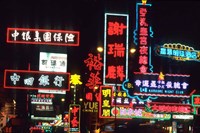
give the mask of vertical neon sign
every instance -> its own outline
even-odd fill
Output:
[[[106,85],[113,85],[117,84],[119,87],[126,78],[127,80],[128,74],[128,15],[124,14],[105,13],[105,18],[104,37],[104,65],[103,84]]]
[[[86,112],[98,112],[98,108],[99,94],[99,86],[102,85],[102,66],[103,68],[102,58],[100,54],[95,55],[91,53],[89,53],[88,56],[88,58],[84,60],[84,62],[89,71],[89,76],[87,82],[85,84],[86,87],[85,92],[84,107],[83,111]]]
[[[153,33],[151,30],[150,22],[148,20],[149,11],[148,8],[149,6],[150,8],[151,4],[137,3],[136,6],[136,29],[134,31],[134,41],[135,45],[138,45],[139,51],[139,57],[138,62],[139,66],[139,70],[141,73],[145,73],[148,72],[148,66],[151,66],[151,56],[150,37],[152,37]]]
[[[70,112],[70,121],[69,119],[70,123],[70,133],[80,133],[80,113],[81,109],[80,105],[76,104],[72,104],[68,107],[70,107],[69,114]]]
[[[100,102],[99,107],[100,111],[99,112],[99,117],[102,118],[110,118],[111,116],[111,112],[112,104],[111,106],[112,100],[111,102],[112,94],[112,86],[101,86],[100,89],[100,100],[99,104]]]

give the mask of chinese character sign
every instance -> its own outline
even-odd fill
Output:
[[[191,99],[192,98],[191,100],[192,102],[192,106],[196,107],[200,107],[200,95],[192,95]]]
[[[188,98],[187,94],[189,94],[188,89],[189,91],[189,79],[190,75],[185,75],[171,74],[167,74],[163,75],[162,73],[158,74],[159,73],[148,73],[142,74],[144,73],[139,73],[135,72],[134,78],[135,79],[130,82],[133,84],[133,91],[134,95],[144,95],[149,96],[174,97],[183,97],[187,96]]]
[[[47,71],[62,72],[67,72],[67,54],[55,53],[40,52],[39,70],[42,71]]]
[[[56,90],[61,89],[67,91],[71,90],[70,89],[69,84],[69,79],[70,75],[69,73],[57,72],[51,72],[37,71],[19,70],[7,70],[7,68],[4,72],[4,88],[24,89],[36,89],[34,90],[43,89],[52,89]]]
[[[34,29],[16,28],[8,28],[7,31],[7,43],[14,43],[19,44],[17,43],[26,44],[44,44],[49,45],[66,46],[79,46],[79,33],[78,31],[74,31],[56,30],[38,29]]]
[[[70,118],[69,122],[70,120],[70,133],[80,133],[80,113],[81,109],[80,105],[76,104],[72,104],[68,107],[70,107],[69,114]]]
[[[136,6],[136,28],[134,32],[134,41],[135,45],[138,45],[138,49],[139,53],[138,62],[139,70],[141,73],[145,73],[148,72],[149,67],[150,63],[149,64],[149,59],[151,55],[149,55],[150,37],[152,37],[153,32],[151,31],[149,19],[148,18],[150,14],[149,13],[149,8],[151,5],[152,4],[147,4],[137,3]]]
[[[147,104],[147,107],[153,111],[156,112],[164,113],[162,112],[169,113],[174,113],[185,114],[189,114],[193,112],[192,107],[190,104],[185,104],[171,103],[155,102],[151,102]]]
[[[160,56],[167,57],[175,60],[182,61],[199,61],[200,59],[200,51],[196,50],[192,47],[187,46],[179,43],[175,44],[177,43],[170,43],[168,44],[164,44],[163,46],[159,46],[155,49],[157,54]]]
[[[88,74],[84,76],[86,77],[85,89],[84,106],[83,111],[86,112],[98,112],[99,93],[99,86],[103,85],[102,84],[102,66],[103,68],[102,58],[100,54],[95,54],[89,53],[88,56],[88,58],[84,60],[85,65],[88,69]]]
[[[127,79],[128,71],[128,27],[128,15],[124,14],[118,14],[106,13],[105,16],[105,30],[104,34],[105,38],[104,43],[104,70],[103,75],[104,85],[112,85],[114,84],[121,85],[124,80]]]
[[[99,113],[99,117],[102,118],[107,118],[111,117],[112,99],[111,101],[112,97],[112,86],[101,86],[100,89],[100,94],[101,98],[100,96],[99,111],[100,109]]]
[[[168,121],[171,117],[171,115],[170,114],[160,113],[159,114],[148,112],[145,111],[144,108],[135,108],[127,106],[122,106],[116,105],[118,106],[112,105],[112,96],[113,92],[112,90],[112,86],[101,86],[100,89],[100,93],[99,112],[99,117],[102,118],[111,118],[124,119],[140,118],[151,119],[168,119]]]

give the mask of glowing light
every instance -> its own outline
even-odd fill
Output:
[[[97,47],[97,51],[99,52],[103,52],[103,47]]]
[[[142,4],[144,4],[144,6],[147,2],[147,0],[142,0]]]
[[[135,48],[131,48],[130,50],[130,54],[131,52],[132,54],[136,52],[136,49]]]
[[[164,76],[162,72],[160,72],[158,79],[159,80],[164,80]]]
[[[63,102],[66,100],[63,98],[60,100]]]
[[[80,80],[80,75],[74,74],[75,75],[71,75],[70,82],[71,84],[76,85],[81,85],[82,83]]]

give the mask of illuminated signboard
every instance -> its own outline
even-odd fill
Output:
[[[17,28],[7,28],[7,43],[24,44],[43,44],[47,45],[66,46],[79,46],[79,32],[77,31],[56,30],[39,29],[35,29]]]
[[[143,108],[139,108],[125,107],[114,106],[111,104],[112,92],[112,86],[101,86],[100,89],[100,94],[99,113],[99,117],[102,118],[111,118],[124,119],[140,118],[149,119],[164,119],[168,120],[171,119],[171,115],[169,114],[161,113],[157,114],[157,113],[146,112]]]
[[[188,47],[190,46],[183,45],[179,43],[175,44],[177,43],[168,43],[170,44],[165,44],[162,46],[158,46],[156,49],[156,53],[160,56],[166,57],[181,61],[199,61],[200,59],[200,51],[194,50],[194,48],[192,47]]]
[[[104,40],[104,65],[103,80],[103,84],[106,85],[112,85],[117,84],[119,87],[126,78],[127,80],[128,72],[128,36],[129,36],[128,32],[129,26],[128,24],[129,20],[128,21],[129,16],[126,14],[105,13],[105,17]]]
[[[150,21],[149,20],[150,14],[149,9],[150,11],[151,4],[146,4],[146,1],[144,5],[144,3],[136,3],[136,27],[134,31],[134,44],[138,46],[139,54],[138,62],[139,66],[139,70],[141,73],[145,73],[149,71],[148,70],[149,66],[151,66],[151,46],[150,37],[154,36],[153,35],[152,29],[150,25]]]
[[[80,115],[81,109],[80,105],[76,104],[70,104],[69,108],[70,106],[69,115],[70,113],[69,117],[70,116],[69,122],[70,120],[70,127],[69,125],[70,129],[70,133],[80,133]]]
[[[170,97],[188,97],[190,96],[186,95],[188,93],[189,85],[189,79],[190,75],[186,75],[170,74],[165,74],[165,75],[161,73],[160,74],[156,73],[144,73],[134,72],[134,77],[133,79],[129,81],[133,86],[132,90],[129,90],[126,85],[124,88],[128,89],[128,93],[134,93],[129,95],[133,95],[151,96]]]
[[[86,66],[88,69],[88,73],[89,74],[85,75],[86,80],[87,78],[85,85],[85,93],[83,105],[84,105],[83,110],[83,112],[98,112],[98,108],[99,94],[99,86],[102,85],[102,66],[103,68],[102,58],[100,54],[95,54],[89,53],[87,59],[84,60],[84,62]]]
[[[157,112],[164,113],[162,112],[169,113],[173,113],[188,114],[193,113],[192,106],[190,104],[186,104],[172,103],[155,102],[154,102],[151,102],[147,104],[148,109],[152,110],[153,112]]]
[[[200,95],[192,95],[192,106],[196,107],[200,107]]]
[[[42,71],[47,71],[62,72],[67,72],[67,54],[55,53],[40,52],[39,70]]]
[[[67,91],[71,90],[70,89],[69,84],[69,79],[70,75],[69,73],[57,72],[47,72],[22,70],[7,70],[7,68],[4,72],[4,88],[23,89],[36,89],[34,90],[43,89],[49,89],[56,90],[61,89]]]
[[[115,105],[115,97],[116,99],[116,105],[119,106],[129,106],[133,105],[132,101],[133,100],[128,97],[126,92],[124,91],[115,91],[114,93],[113,91],[112,100],[112,105]]]
[[[173,114],[172,117],[173,119],[177,119],[188,120],[193,120],[194,119],[194,115],[177,115]]]
[[[29,105],[31,106],[30,109],[31,109],[30,111],[31,115],[35,116],[33,117],[38,117],[39,120],[40,117],[44,117],[42,119],[46,117],[55,117],[56,115],[54,111],[55,111],[55,105],[53,103],[53,99],[55,98],[54,94],[43,94],[37,93],[39,94],[31,94],[30,96],[30,100],[29,100],[31,104]]]

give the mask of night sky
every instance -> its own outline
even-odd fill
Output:
[[[87,53],[95,51],[97,46],[99,45],[103,46],[104,14],[105,12],[116,13],[128,13],[130,18],[129,24],[130,26],[130,37],[129,35],[130,46],[134,45],[132,39],[133,33],[132,33],[135,27],[135,8],[136,0],[55,0],[34,0],[30,1],[20,0],[1,0],[0,3],[1,7],[0,8],[0,74],[3,75],[3,69],[26,69],[29,62],[32,70],[38,70],[39,51],[42,51],[60,53],[68,53],[68,71],[75,73],[75,72],[79,73],[84,70],[80,69],[82,65],[83,59],[87,59]],[[200,33],[199,35],[200,27],[200,1],[183,0],[185,1],[175,0],[171,1],[165,0],[156,0],[150,1],[152,4],[152,16],[151,20],[154,33],[154,37],[152,41],[152,46],[162,45],[165,43],[179,43],[193,47],[196,50],[200,50]],[[71,30],[80,31],[80,47],[64,47],[48,46],[8,44],[6,42],[6,30],[8,27],[49,29],[62,30]],[[198,80],[200,62],[178,62],[167,58],[159,57],[152,53],[152,60],[154,67],[154,72],[158,72],[163,71],[164,73],[191,74],[191,85],[192,89],[199,89]],[[0,84],[2,81],[2,76],[1,79]]]

